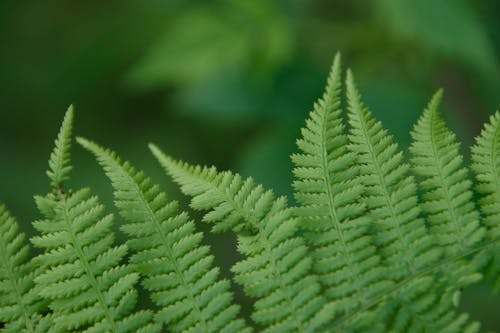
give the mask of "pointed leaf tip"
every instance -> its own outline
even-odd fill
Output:
[[[70,155],[71,144],[74,116],[74,109],[73,105],[70,105],[67,110],[64,116],[59,132],[55,141],[55,146],[49,158],[49,168],[46,173],[50,180],[50,183],[53,188],[61,187],[63,182],[69,178],[69,173],[72,169]]]

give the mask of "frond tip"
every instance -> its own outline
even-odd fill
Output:
[[[71,105],[66,112],[58,135],[55,141],[55,146],[50,156],[49,163],[49,168],[46,173],[50,180],[50,184],[54,190],[61,187],[64,181],[69,178],[69,173],[72,169],[70,158],[71,141],[74,115],[74,107]]]
[[[172,332],[185,332],[189,331],[204,332],[248,333],[252,330],[245,324],[244,320],[238,318],[239,306],[232,303],[233,295],[230,291],[230,282],[219,278],[219,268],[213,265],[213,257],[208,246],[202,245],[203,234],[195,230],[194,222],[184,213],[178,213],[178,203],[168,201],[164,192],[140,171],[136,171],[128,162],[123,163],[115,153],[83,138],[77,138],[78,142],[96,156],[113,185],[116,206],[127,223],[120,228],[129,236],[128,244],[135,253],[131,259],[145,277],[143,285],[151,294],[151,298],[160,308],[157,314],[157,320],[166,323]]]
[[[302,137],[296,142],[300,152],[291,156],[295,166],[293,171],[295,178],[293,185],[295,189],[294,195],[300,204],[295,210],[302,221],[302,227],[306,229],[305,239],[313,251],[314,269],[326,290],[327,297],[334,302],[343,313],[348,313],[371,298],[387,289],[393,283],[384,276],[384,267],[376,250],[369,232],[370,221],[367,215],[366,205],[359,200],[365,190],[359,175],[359,169],[356,163],[356,155],[348,150],[348,139],[345,132],[340,101],[342,82],[340,58],[338,54],[334,60],[326,89],[321,99],[314,104],[314,108],[306,122],[306,127],[302,128]]]
[[[445,251],[445,255],[455,255],[469,250],[481,241],[485,230],[479,226],[479,215],[472,200],[473,194],[471,190],[472,183],[469,179],[467,170],[463,165],[463,159],[459,151],[460,146],[454,133],[447,128],[438,110],[442,95],[442,90],[438,90],[433,97],[411,133],[414,140],[411,147],[413,169],[420,180],[419,184],[423,194],[422,210],[427,216],[431,233],[436,237],[438,243]]]

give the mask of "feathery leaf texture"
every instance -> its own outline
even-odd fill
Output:
[[[459,151],[459,145],[454,134],[446,126],[438,110],[442,95],[441,89],[433,97],[412,131],[413,143],[411,147],[413,169],[415,173],[421,180],[419,184],[423,194],[422,210],[426,214],[430,229],[440,247],[444,249],[446,255],[452,255],[463,252],[477,245],[482,240],[485,230],[479,225],[479,215],[472,200],[473,194],[471,190],[472,183],[469,179],[467,170],[463,165],[463,159]]]
[[[469,179],[468,171],[463,165],[463,158],[459,151],[460,146],[456,139],[455,134],[448,129],[438,110],[442,97],[442,91],[438,90],[434,95],[412,131],[413,142],[411,147],[413,171],[418,176],[420,189],[423,194],[422,211],[426,215],[429,226],[429,230],[438,245],[443,249],[446,256],[451,256],[463,253],[473,248],[483,240],[485,229],[479,225],[479,214],[472,200],[473,194],[471,190],[472,183]],[[460,289],[481,279],[482,275],[477,270],[475,261],[469,261],[465,258],[449,266],[444,272],[444,278],[454,283],[455,293],[460,293]]]
[[[500,113],[498,110],[490,119],[489,123],[486,123],[480,135],[476,138],[476,142],[472,149],[472,169],[476,176],[478,183],[476,190],[482,195],[478,202],[483,216],[483,221],[489,232],[489,240],[498,240],[500,237]],[[495,282],[495,291],[500,292],[500,245],[497,245],[492,248],[492,260],[488,266],[487,277]]]
[[[80,144],[94,154],[110,179],[114,189],[115,203],[126,222],[121,228],[129,237],[127,243],[134,252],[131,262],[137,265],[140,271],[145,277],[142,284],[151,294],[152,299],[161,309],[157,315],[158,320],[166,322],[171,332],[237,332],[248,333],[252,331],[242,319],[238,319],[239,306],[232,304],[233,295],[230,291],[230,281],[218,279],[219,269],[213,266],[213,257],[208,246],[201,245],[203,234],[195,230],[194,224],[185,213],[178,213],[178,202],[168,202],[164,192],[141,172],[137,171],[127,162],[122,162],[116,154],[82,138],[77,138]]]
[[[246,294],[257,299],[252,319],[263,327],[263,332],[304,332],[321,331],[322,327],[330,320],[333,312],[333,307],[324,300],[317,277],[312,271],[312,260],[308,253],[308,249],[303,239],[297,235],[298,221],[287,206],[286,199],[282,197],[275,199],[273,193],[254,183],[251,178],[244,180],[241,176],[228,172],[218,173],[215,168],[193,166],[175,161],[163,153],[155,145],[150,145],[151,150],[166,170],[181,186],[182,191],[186,194],[192,196],[191,206],[197,210],[210,210],[203,218],[206,222],[215,224],[213,230],[218,232],[232,229],[238,235],[238,249],[246,258],[232,267],[236,282],[242,285]]]
[[[402,153],[379,121],[375,120],[362,101],[355,84],[352,72],[348,70],[346,82],[348,105],[348,115],[350,126],[350,150],[357,154],[360,167],[360,175],[365,188],[363,199],[369,209],[373,221],[375,241],[380,248],[380,252],[388,268],[388,272],[396,282],[416,275],[416,279],[409,279],[403,295],[397,299],[398,307],[392,318],[390,330],[399,331],[415,332],[432,331],[444,331],[452,327],[474,331],[477,327],[477,323],[467,323],[467,314],[456,316],[450,294],[452,290],[442,281],[437,279],[433,274],[421,276],[417,273],[437,263],[442,254],[437,247],[432,246],[433,240],[429,234],[423,221],[419,216],[420,212],[415,181],[410,174],[410,167],[404,160]]]
[[[74,116],[74,110],[73,106],[70,106],[65,115],[59,132],[55,142],[55,147],[50,156],[49,163],[49,168],[47,171],[51,186],[56,189],[60,187],[64,181],[68,179],[68,175],[72,168],[70,158],[70,154],[72,135],[72,131]]]
[[[133,312],[137,299],[137,291],[134,287],[140,276],[135,272],[133,266],[122,263],[127,253],[127,245],[114,246],[114,234],[112,230],[113,215],[105,215],[105,208],[98,203],[97,197],[91,195],[89,189],[82,189],[72,193],[63,193],[61,180],[65,178],[65,171],[61,171],[59,178],[48,175],[53,181],[53,192],[43,197],[38,195],[35,199],[38,207],[45,219],[33,222],[34,227],[42,234],[31,238],[32,244],[46,251],[34,259],[43,269],[42,273],[36,276],[34,280],[39,289],[39,294],[50,301],[50,307],[54,314],[54,324],[52,330],[56,332],[68,332],[73,331],[93,333],[104,332],[120,333],[131,332],[159,332],[162,326],[152,323],[153,314],[149,311],[141,311]],[[69,170],[62,165],[70,164],[69,152],[71,144],[67,134],[71,132],[72,109],[71,108],[64,121],[51,157],[56,156],[58,161],[54,170]]]
[[[301,205],[296,208],[297,215],[302,218],[306,241],[313,250],[315,272],[319,275],[320,281],[326,288],[326,295],[338,304],[340,309],[346,312],[387,289],[394,283],[385,276],[385,269],[373,243],[368,227],[370,222],[366,212],[366,205],[358,200],[365,190],[359,176],[359,169],[356,164],[357,156],[348,150],[348,141],[340,107],[340,94],[342,85],[340,55],[336,54],[324,95],[315,105],[306,122],[306,127],[302,129],[302,138],[296,141],[301,153],[292,155],[295,166],[293,171],[295,176],[294,186],[296,199]]]
[[[0,322],[5,324],[4,329],[0,328],[0,332],[10,333],[25,332],[35,333],[36,332],[47,332],[51,321],[49,315],[41,315],[46,310],[45,305],[35,291],[35,285],[33,281],[36,272],[33,264],[29,259],[29,253],[30,249],[25,237],[24,233],[20,232],[18,224],[3,204],[0,204],[0,316]]]
[[[407,163],[393,138],[372,115],[362,101],[350,70],[346,76],[347,115],[342,111],[341,100],[343,81],[340,55],[336,54],[323,96],[315,103],[297,142],[298,152],[292,156],[296,205],[290,207],[285,197],[275,197],[273,192],[235,173],[217,171],[215,167],[192,166],[172,159],[151,143],[150,149],[166,171],[191,199],[191,208],[204,212],[202,220],[212,225],[211,232],[235,232],[242,257],[231,269],[233,281],[242,286],[245,295],[253,299],[252,324],[241,318],[239,306],[233,299],[230,280],[222,278],[210,249],[188,215],[142,172],[122,160],[113,152],[83,138],[76,140],[94,155],[113,185],[116,206],[124,220],[119,229],[126,235],[122,243],[115,242],[113,218],[89,189],[69,190],[64,186],[72,167],[70,156],[74,113],[71,105],[67,110],[49,160],[50,194],[34,197],[43,218],[32,223],[38,233],[30,242],[43,252],[31,259],[24,235],[7,209],[0,203],[0,332],[56,333],[63,332],[107,333],[158,333],[164,328],[170,332],[195,333],[201,332],[250,333],[254,328],[267,333],[295,332],[396,333],[473,333],[479,331],[479,324],[457,310],[462,289],[485,276],[493,281],[496,291],[500,287],[500,111],[491,117],[472,148],[472,170],[478,183],[473,187],[455,135],[447,127],[438,110],[442,91],[435,94],[412,131],[411,163]],[[152,301],[153,309],[137,310],[139,282]]]
[[[350,128],[350,150],[357,154],[360,168],[360,175],[365,186],[364,200],[368,207],[376,228],[375,239],[378,245],[382,247],[381,254],[391,267],[395,279],[415,272],[424,266],[436,261],[441,253],[432,248],[432,240],[427,234],[424,222],[419,216],[420,212],[414,179],[409,173],[409,165],[404,162],[403,154],[379,121],[375,120],[363,103],[356,87],[352,73],[348,70],[346,83],[348,103],[348,113]]]

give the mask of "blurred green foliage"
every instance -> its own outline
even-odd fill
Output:
[[[180,195],[147,152],[146,143],[154,140],[174,156],[196,163],[215,164],[222,169],[231,168],[251,176],[282,194],[290,194],[291,172],[290,153],[295,150],[294,141],[313,102],[322,91],[333,54],[340,49],[347,65],[353,68],[367,103],[399,141],[408,144],[410,129],[433,92],[440,87],[445,88],[445,115],[462,141],[470,144],[488,115],[500,106],[500,1],[428,0],[329,1],[325,0],[254,1],[148,0],[71,1],[53,0],[42,1],[2,0],[0,6],[0,170],[1,180],[0,197],[16,214],[30,232],[29,222],[37,217],[31,194],[44,192],[48,184],[43,171],[63,114],[70,102],[76,106],[76,132],[115,149],[151,174],[174,197]],[[74,186],[91,185],[106,201],[111,202],[111,189],[93,159],[75,147]],[[480,286],[465,296],[465,308],[486,323],[484,329],[500,329],[498,317],[499,299],[490,299]],[[216,252],[228,244],[221,238],[213,238]]]

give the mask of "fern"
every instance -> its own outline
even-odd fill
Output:
[[[202,233],[196,230],[195,223],[143,173],[122,160],[113,152],[83,138],[76,140],[96,157],[112,184],[116,206],[124,221],[119,227],[125,240],[116,242],[112,217],[89,189],[69,190],[66,185],[72,166],[70,158],[74,112],[71,106],[66,113],[49,160],[50,192],[44,196],[36,196],[35,201],[43,218],[32,223],[38,233],[30,241],[41,253],[32,258],[24,235],[6,208],[0,204],[0,332],[56,333],[61,332],[113,333],[126,332],[217,332],[347,332],[474,333],[480,325],[457,311],[462,289],[486,276],[500,289],[500,111],[491,117],[472,148],[472,169],[478,182],[474,187],[455,135],[446,126],[438,110],[442,92],[435,94],[412,131],[411,163],[407,163],[395,140],[372,115],[362,101],[350,70],[346,77],[347,118],[341,106],[343,79],[340,55],[336,55],[325,91],[310,113],[297,144],[299,152],[292,156],[296,205],[289,205],[285,197],[276,197],[272,191],[229,171],[219,173],[215,167],[191,166],[173,159],[151,144],[150,149],[167,172],[191,198],[191,208],[205,212],[202,221],[212,224],[211,233],[234,232],[242,258],[232,268],[232,279],[223,279]],[[253,300],[252,323],[241,318],[239,305],[233,299],[231,280],[242,286],[245,295]],[[139,283],[153,302],[151,309],[137,310]]]
[[[73,111],[70,107],[67,113],[56,142],[56,146],[51,156],[49,176],[54,191],[43,197],[37,195],[36,200],[39,209],[46,219],[34,222],[34,227],[42,234],[31,239],[36,247],[44,249],[44,253],[34,259],[43,268],[43,272],[35,277],[35,281],[39,288],[39,294],[50,301],[50,306],[54,313],[53,332],[83,331],[88,332],[158,332],[161,326],[151,323],[152,312],[148,311],[132,312],[137,299],[137,293],[134,286],[140,276],[134,271],[134,267],[122,263],[127,251],[126,245],[113,246],[114,238],[112,227],[113,215],[104,215],[104,206],[100,205],[97,198],[90,196],[90,190],[84,189],[64,194],[62,187],[62,180],[67,179],[69,170],[70,134],[72,130]]]
[[[388,267],[388,272],[396,282],[411,276],[418,276],[410,281],[403,291],[405,295],[398,300],[399,308],[393,316],[392,323],[393,329],[397,331],[405,330],[410,332],[452,330],[460,329],[465,323],[467,316],[463,315],[456,317],[453,310],[453,306],[446,292],[451,292],[449,287],[441,283],[432,274],[422,276],[417,273],[436,263],[441,255],[440,249],[432,246],[433,240],[428,233],[423,220],[419,217],[420,212],[414,179],[410,174],[410,166],[404,162],[402,153],[379,121],[375,120],[362,102],[356,87],[352,73],[348,70],[346,83],[349,106],[349,121],[351,125],[350,140],[350,150],[357,154],[362,180],[366,187],[363,200],[367,205],[374,222],[375,242],[381,248],[380,252]],[[473,323],[467,326],[467,330],[474,331],[477,325]]]
[[[477,137],[476,143],[472,148],[472,158],[473,162],[472,167],[478,181],[477,190],[482,196],[479,200],[479,205],[484,218],[483,219],[485,225],[488,230],[488,237],[491,242],[500,239],[500,177],[499,173],[500,167],[500,112],[497,111],[490,119],[489,123],[485,124],[480,136]],[[488,278],[494,282],[494,286],[497,291],[500,291],[500,246],[493,247],[491,259],[487,273]]]
[[[51,322],[51,318],[49,315],[43,316],[41,313],[46,311],[44,303],[37,294],[33,280],[37,269],[29,259],[29,247],[24,234],[20,232],[17,223],[7,210],[3,204],[0,204],[0,316],[0,322],[5,323],[5,327],[0,332],[10,333],[23,332],[37,333],[48,332]]]
[[[434,95],[425,111],[415,126],[412,134],[414,141],[411,147],[413,168],[415,173],[421,180],[419,184],[423,194],[422,209],[428,220],[430,233],[434,236],[437,243],[447,256],[451,256],[466,252],[481,243],[484,236],[485,230],[479,225],[479,215],[472,200],[473,195],[467,169],[462,165],[463,158],[459,152],[459,145],[454,134],[447,128],[438,111],[439,104],[442,98],[441,90]],[[447,278],[455,282],[457,289],[480,279],[481,275],[476,272],[476,268],[464,261],[451,266],[446,270],[446,274],[451,274]]]
[[[314,268],[326,290],[326,296],[335,301],[340,309],[346,313],[386,290],[394,283],[386,277],[384,267],[369,234],[369,218],[366,212],[366,205],[357,199],[366,191],[359,177],[359,169],[356,164],[356,155],[348,150],[348,140],[343,123],[340,106],[341,76],[340,55],[336,55],[325,93],[315,106],[302,130],[302,138],[296,142],[302,154],[293,154],[292,159],[295,164],[294,174],[296,179],[294,182],[295,196],[301,206],[296,209],[297,215],[302,218],[304,228],[308,231],[305,235],[306,241],[314,251],[315,264]]]
[[[167,171],[180,184],[184,193],[192,196],[191,206],[198,210],[211,210],[203,217],[204,221],[215,224],[212,230],[216,232],[232,230],[238,234],[238,249],[247,258],[235,265],[232,270],[236,275],[235,280],[243,286],[247,295],[258,299],[255,303],[255,311],[252,316],[255,322],[263,326],[265,332],[307,332],[320,330],[330,318],[333,310],[321,295],[317,277],[311,272],[312,260],[308,255],[308,249],[302,238],[296,236],[298,221],[286,205],[286,200],[283,196],[275,200],[273,192],[264,190],[262,186],[255,184],[251,177],[245,180],[240,176],[228,172],[218,173],[215,168],[195,167],[175,161],[163,153],[156,146],[150,145],[151,150]]]
[[[143,281],[143,286],[151,292],[152,299],[161,309],[157,314],[158,320],[166,323],[172,332],[251,332],[242,319],[236,319],[240,307],[231,303],[233,296],[229,290],[230,281],[218,279],[219,269],[212,265],[213,259],[208,246],[201,245],[203,234],[194,230],[194,224],[185,213],[177,214],[177,202],[167,202],[166,195],[141,172],[136,171],[128,162],[122,163],[114,153],[82,138],[77,141],[95,155],[113,184],[117,206],[127,223],[120,228],[130,237],[127,243],[134,252],[131,262],[137,265],[141,273],[146,277]]]
[[[454,134],[446,127],[438,112],[439,104],[442,98],[442,91],[438,91],[434,96],[413,130],[412,134],[414,142],[411,148],[413,168],[417,176],[423,179],[420,183],[424,198],[422,209],[427,216],[430,227],[430,232],[434,234],[437,242],[447,255],[462,253],[480,243],[484,234],[484,229],[479,226],[479,215],[472,200],[471,182],[468,177],[468,170],[463,167],[463,158],[459,152],[459,145]]]

